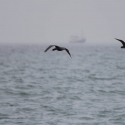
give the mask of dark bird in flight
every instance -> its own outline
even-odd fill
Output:
[[[121,48],[125,48],[125,42],[122,40],[115,38],[115,39],[119,41],[124,45],[122,46],[121,47]]]
[[[70,56],[71,58],[71,55],[68,49],[63,47],[60,47],[55,45],[51,45],[43,52],[47,52],[47,49],[48,51],[51,47],[55,46],[55,48],[51,50],[53,51],[58,50],[56,51],[61,51],[65,50]]]

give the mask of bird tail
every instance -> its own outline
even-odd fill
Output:
[[[53,49],[51,50],[54,51],[57,49],[55,48]]]

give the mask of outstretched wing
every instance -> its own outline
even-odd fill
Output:
[[[122,40],[115,38],[116,40],[120,41],[123,45],[124,46],[125,46],[125,42]]]
[[[65,48],[65,49],[70,56],[72,58],[70,53],[68,49]]]
[[[45,52],[52,47],[56,45],[51,45],[43,52]]]

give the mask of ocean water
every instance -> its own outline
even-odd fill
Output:
[[[1,45],[0,48],[0,125],[125,125],[125,49],[121,49],[120,47],[110,47],[88,46],[74,45],[65,45],[70,51],[72,58],[64,51],[60,52],[53,52],[49,50],[48,52],[44,53],[45,48],[46,49],[47,45]]]

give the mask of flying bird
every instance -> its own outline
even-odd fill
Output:
[[[55,46],[55,48],[51,50],[53,51],[58,50],[56,51],[61,51],[65,50],[70,56],[71,58],[71,55],[68,49],[64,47],[62,47],[55,45],[51,45],[43,52],[47,52],[51,47]]]
[[[115,38],[115,39],[119,41],[124,45],[122,46],[121,47],[121,48],[125,48],[125,42],[122,40]]]

